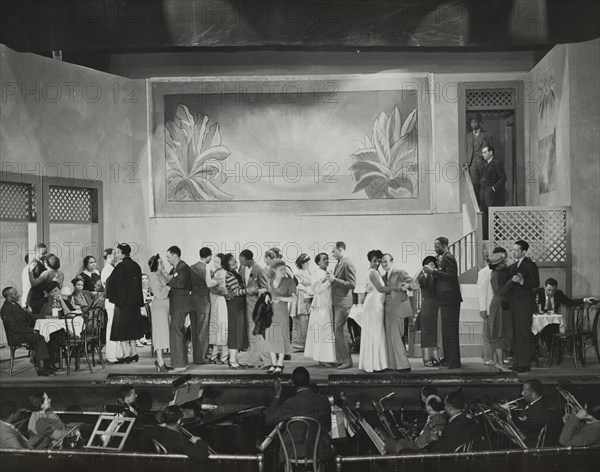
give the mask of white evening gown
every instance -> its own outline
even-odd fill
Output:
[[[375,277],[381,278],[379,272],[374,269],[370,269],[366,284],[366,290],[367,294],[365,298],[363,308],[361,338],[359,362],[359,369],[369,372],[383,370],[387,368],[387,358],[385,338],[384,317],[384,312],[385,293],[381,293],[376,290],[370,278]],[[382,279],[380,285],[385,285]]]
[[[304,354],[305,357],[311,358],[317,361],[329,363],[336,362],[335,349],[335,344],[333,320],[333,311],[330,281],[320,282],[320,280],[325,275],[325,271],[319,268],[313,276],[311,286],[314,293],[310,315]]]

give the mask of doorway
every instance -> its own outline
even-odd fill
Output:
[[[522,206],[526,204],[524,142],[524,129],[523,84],[518,80],[508,82],[465,82],[459,84],[459,132],[460,160],[461,164],[466,162],[466,134],[471,131],[468,118],[471,113],[479,113],[483,119],[482,128],[492,133],[495,150],[494,155],[503,162],[507,178],[504,191],[504,206]]]

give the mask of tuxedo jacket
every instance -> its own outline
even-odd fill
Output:
[[[413,310],[407,292],[403,291],[398,291],[386,294],[385,303],[385,311],[388,316],[394,314],[402,318],[413,316]],[[399,288],[406,282],[413,291],[419,289],[419,284],[414,281],[407,272],[399,269],[393,268],[387,278],[386,287]]]
[[[436,452],[441,453],[454,452],[456,448],[476,438],[478,434],[478,428],[476,423],[471,419],[466,416],[466,414],[462,413],[451,421],[446,425],[439,440],[433,442],[428,445],[426,449],[429,452]]]
[[[553,312],[558,313],[562,306],[571,307],[583,303],[583,298],[577,299],[571,299],[567,296],[560,290],[555,290],[553,297],[554,306],[553,307]],[[546,312],[546,296],[544,288],[538,288],[535,292],[536,304],[540,313]]]
[[[174,277],[167,283],[171,288],[169,293],[170,303],[170,313],[187,313],[191,311],[191,296],[190,296],[192,287],[191,278],[191,271],[189,266],[184,261],[180,260],[174,268],[169,272]]]
[[[334,278],[331,284],[332,290],[332,302],[335,307],[350,308],[353,303],[353,291],[356,285],[356,271],[352,261],[347,257],[343,257],[337,264],[334,271]]]
[[[144,306],[144,300],[141,277],[142,273],[140,266],[129,257],[125,257],[114,269],[106,282],[106,291],[108,300],[117,306],[127,306],[131,305],[140,307]]]
[[[551,417],[543,402],[543,398],[532,404],[528,404],[519,414],[515,420],[515,423],[525,437],[525,443],[528,447],[532,448],[536,446],[540,430],[551,421]]]
[[[462,298],[458,278],[458,271],[457,262],[454,256],[450,251],[446,251],[442,256],[439,262],[439,269],[434,271],[432,274],[436,284],[436,301],[439,306],[456,304],[462,302]]]

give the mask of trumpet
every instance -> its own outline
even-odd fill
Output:
[[[191,438],[195,436],[196,435],[194,435],[182,426],[180,424],[179,429],[186,437]],[[209,453],[214,455],[217,454],[215,450],[209,445],[207,443],[207,449]]]
[[[380,421],[386,433],[389,437],[395,439],[402,438],[414,440],[419,434],[414,425],[404,421],[398,422],[392,411],[386,411],[383,405],[383,401],[393,396],[396,392],[391,392],[380,399],[376,402],[372,400],[372,404],[376,411]]]
[[[475,416],[479,416],[483,414],[486,414],[494,410],[497,410],[498,407],[503,408],[500,404],[496,402],[493,406],[485,410],[479,412],[474,415]],[[506,403],[503,405],[510,405],[509,411],[510,410],[516,409],[516,406],[518,402],[524,399],[524,397],[520,397],[516,399]]]

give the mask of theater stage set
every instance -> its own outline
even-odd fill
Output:
[[[102,269],[102,250],[124,241],[133,246],[132,256],[146,272],[150,256],[177,244],[186,263],[196,263],[201,246],[225,253],[251,249],[260,263],[267,248],[280,247],[289,266],[301,254],[330,253],[336,241],[343,240],[357,269],[357,292],[363,291],[368,269],[367,252],[375,248],[395,255],[395,266],[417,275],[437,236],[447,236],[457,260],[463,300],[460,320],[461,370],[444,370],[422,366],[419,332],[411,324],[407,339],[412,372],[367,374],[358,370],[358,353],[350,370],[325,368],[295,352],[281,377],[285,396],[293,393],[290,374],[296,366],[306,366],[320,391],[377,422],[374,403],[393,392],[384,406],[409,421],[420,413],[419,390],[423,385],[436,385],[444,395],[460,385],[468,401],[519,398],[524,380],[542,380],[551,409],[560,416],[565,403],[555,387],[563,386],[582,402],[600,395],[596,310],[583,325],[588,330],[585,365],[576,363],[566,343],[564,359],[548,368],[546,350],[528,374],[499,373],[481,362],[482,322],[479,313],[477,274],[493,246],[511,247],[519,238],[530,242],[529,256],[539,265],[541,283],[551,276],[571,299],[600,295],[599,204],[600,97],[597,73],[600,66],[600,3],[593,1],[533,0],[529,1],[309,0],[304,2],[256,0],[85,0],[80,2],[0,1],[0,197],[1,287],[14,286],[20,292],[24,258],[39,241],[60,257],[66,284],[82,270],[83,257],[93,255]],[[149,347],[139,348],[139,363],[88,367],[83,357],[78,371],[39,378],[24,349],[18,350],[13,375],[9,377],[9,347],[0,326],[0,393],[3,419],[34,391],[45,390],[66,420],[91,425],[122,384],[134,385],[146,410],[159,411],[174,397],[173,381],[184,391],[202,392],[203,421],[198,430],[217,451],[206,470],[278,470],[273,444],[260,455],[254,443],[271,433],[258,418],[273,396],[274,378],[259,369],[230,370],[218,365],[189,366],[190,379],[156,371]],[[339,457],[330,470],[558,470],[595,470],[600,449],[549,448],[542,450],[467,451],[443,456],[418,454],[385,461],[363,430],[357,436],[335,439]],[[25,453],[0,450],[1,464],[25,470],[165,470],[200,470],[184,456],[62,450]],[[483,128],[494,136],[495,155],[505,169],[504,205],[483,210],[464,165],[469,163],[467,138],[472,114],[480,114]],[[413,293],[413,308],[419,310],[419,293]]]

